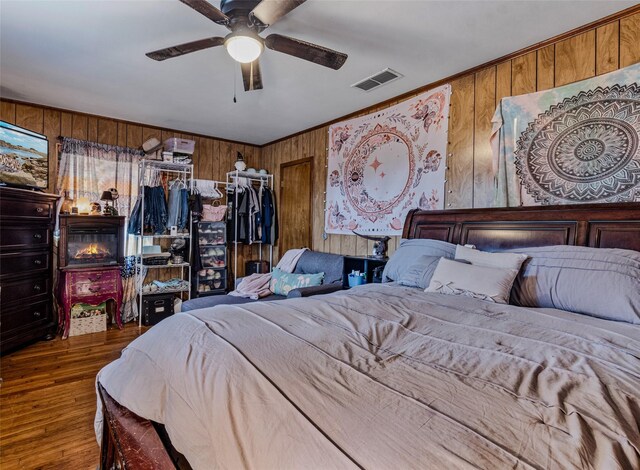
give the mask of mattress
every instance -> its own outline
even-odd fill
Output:
[[[174,315],[132,342],[117,360],[101,370],[97,379],[114,399],[142,417],[164,424],[173,444],[195,469],[216,468],[323,468],[409,469],[414,468],[640,468],[640,327],[547,309],[539,310],[497,304],[464,297],[448,296],[392,285],[368,285],[346,291],[311,298],[215,307]],[[101,417],[98,411],[95,428],[100,437]]]

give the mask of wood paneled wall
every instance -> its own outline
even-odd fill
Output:
[[[179,137],[195,140],[196,144],[194,156],[194,171],[196,178],[225,181],[227,172],[232,170],[238,151],[242,153],[249,166],[259,166],[261,147],[202,136],[183,133],[174,130],[154,127],[103,117],[29,104],[18,103],[6,100],[0,100],[0,120],[46,135],[49,141],[49,192],[55,192],[58,162],[56,144],[59,136],[70,137],[111,145],[135,148],[140,148],[143,142],[153,137],[163,141],[171,137]],[[257,259],[257,247],[246,247],[239,255],[239,275],[243,275],[244,259]]]
[[[223,180],[227,171],[231,171],[238,151],[244,154],[249,165],[259,165],[260,147],[208,137],[183,133],[170,129],[160,128],[103,117],[35,105],[19,103],[2,99],[0,103],[0,120],[26,128],[45,135],[49,140],[49,191],[54,192],[57,173],[57,157],[56,144],[59,136],[76,138],[104,144],[135,148],[140,148],[143,142],[154,137],[162,141],[172,137],[179,137],[194,140],[196,144],[194,156],[194,171],[197,178]]]
[[[601,23],[575,34],[538,47],[528,48],[524,53],[456,77],[450,81],[452,90],[449,126],[448,164],[445,208],[489,207],[493,201],[492,157],[489,141],[492,116],[501,98],[548,89],[613,71],[640,61],[640,6],[620,18]],[[328,125],[277,142],[262,148],[262,158],[266,166],[275,173],[276,188],[279,183],[279,163],[310,157],[314,158],[313,217],[313,250],[349,255],[365,255],[371,253],[372,243],[355,236],[324,235],[324,196],[326,180],[326,162],[328,142]],[[396,104],[400,101],[392,101],[362,111],[362,115]],[[425,87],[402,99],[409,98],[430,89]],[[398,237],[390,242],[391,253],[397,246]]]

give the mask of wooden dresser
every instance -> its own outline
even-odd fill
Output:
[[[56,322],[53,307],[53,236],[57,196],[28,190],[0,187],[0,352],[4,353],[39,338],[52,337],[55,332]]]

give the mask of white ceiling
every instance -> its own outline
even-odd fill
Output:
[[[0,95],[4,97],[256,144],[262,144],[350,113],[514,51],[631,6],[635,1],[547,1],[309,0],[267,31],[288,35],[348,53],[349,58],[341,70],[335,71],[267,49],[261,59],[264,90],[244,93],[239,68],[221,47],[157,63],[144,56],[145,52],[211,36],[224,35],[228,32],[176,0],[45,0],[0,0]],[[366,94],[350,85],[386,67],[390,67],[406,76],[400,80]],[[238,101],[233,103],[235,67]]]

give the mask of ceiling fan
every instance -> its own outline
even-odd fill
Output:
[[[278,34],[271,34],[263,39],[259,34],[307,0],[221,0],[219,10],[205,0],[180,0],[180,1],[216,23],[227,27],[232,32],[224,37],[212,37],[154,51],[146,54],[149,58],[160,61],[205,49],[224,45],[230,56],[240,63],[245,91],[263,89],[259,63],[259,58],[265,47],[280,52],[337,70],[346,62],[347,55],[321,46]]]

